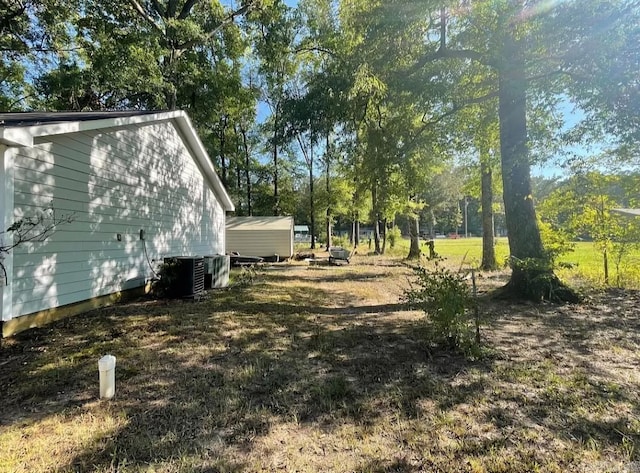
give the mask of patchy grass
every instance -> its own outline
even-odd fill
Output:
[[[406,287],[409,270],[393,258],[356,256],[352,264],[335,267],[291,264],[258,271],[251,285],[213,292],[201,301],[144,301],[101,309],[2,341],[0,364],[3,408],[0,412],[0,472],[244,472],[295,471],[417,472],[424,471],[481,472],[633,471],[640,460],[640,370],[640,293],[615,291],[597,293],[588,302],[577,306],[512,305],[483,300],[484,338],[491,355],[473,362],[451,353],[434,351],[424,340],[424,317],[399,304],[399,296]],[[117,395],[112,401],[98,401],[97,359],[108,352],[117,356]],[[488,278],[480,280],[487,287],[504,281]]]

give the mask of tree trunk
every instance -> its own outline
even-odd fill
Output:
[[[354,217],[351,221],[350,235],[349,237],[350,245],[353,247],[355,247],[355,219]]]
[[[329,214],[330,210],[328,208],[325,223],[326,241],[327,251],[332,245],[332,232],[330,215]]]
[[[313,155],[311,155],[311,160],[309,164],[309,175],[310,197],[310,224],[311,242],[310,249],[316,249],[315,232],[315,209],[314,186],[313,163]]]
[[[497,264],[495,254],[493,227],[493,215],[492,202],[493,198],[492,185],[492,171],[491,166],[482,156],[480,169],[481,173],[481,208],[482,218],[483,240],[483,248],[481,268],[486,271],[492,271],[497,268]]]
[[[167,110],[177,110],[177,88],[175,84],[175,80],[173,77],[169,83],[169,89],[165,95],[165,100],[167,104]]]
[[[604,275],[604,283],[609,286],[609,274],[608,253],[606,247],[603,251],[603,255]]]
[[[360,228],[359,215],[360,214],[356,213],[356,217],[354,225],[354,231],[355,229],[354,238],[354,248],[357,248],[359,244],[360,238]]]
[[[358,222],[357,211],[353,216],[351,223],[350,239],[350,243],[351,245],[354,249],[358,247],[359,239],[359,224]]]
[[[380,221],[379,216],[380,215],[376,214],[374,222],[374,254],[379,255],[381,254],[381,244]]]
[[[379,218],[378,221],[382,224],[378,227],[382,229],[381,235],[382,243],[380,254],[385,254],[387,241],[387,220],[386,218],[381,221]]]
[[[378,211],[378,186],[375,180],[372,186],[372,204],[374,220],[373,230],[374,244],[374,254],[381,254],[380,235],[380,215]]]
[[[162,74],[164,82],[164,96],[167,110],[177,110],[177,81],[175,71],[176,53],[175,49],[171,48],[168,54],[165,54],[162,60]],[[170,38],[165,35],[164,39],[169,42]]]
[[[242,178],[241,171],[241,167],[239,162],[236,162],[236,188],[239,196],[241,194]]]
[[[332,245],[331,205],[330,180],[330,138],[327,132],[326,138],[325,159],[326,187],[326,191],[328,200],[326,212],[326,235],[327,251]]]
[[[431,240],[435,239],[435,227],[436,221],[433,209],[430,209],[429,212],[429,223],[428,221],[429,227],[429,233]]]
[[[226,160],[225,150],[226,140],[226,136],[225,131],[227,126],[227,122],[226,117],[222,117],[220,120],[219,137],[218,135],[220,145],[219,152],[220,159],[221,165],[221,179],[224,186],[226,189],[228,186],[228,168]]]
[[[545,299],[558,301],[576,300],[576,294],[563,285],[555,275],[545,255],[537,222],[532,196],[527,139],[526,100],[527,82],[525,76],[525,63],[522,49],[524,45],[514,38],[511,31],[506,31],[502,53],[503,63],[499,71],[499,112],[501,157],[506,226],[508,234],[512,272],[510,280],[505,288],[504,295],[539,301]]]
[[[279,216],[280,212],[280,200],[278,184],[278,128],[279,124],[278,117],[278,105],[276,108],[274,115],[273,147],[272,150],[273,163],[274,167],[273,169],[274,189],[274,201],[273,212],[274,216]]]
[[[246,131],[241,125],[240,128],[243,140],[243,144],[245,159],[245,170],[244,168],[247,193],[247,215],[252,217],[252,193],[250,175],[250,157],[247,138]]]
[[[242,170],[241,161],[239,158],[241,155],[241,138],[234,124],[233,129],[235,141],[234,159],[235,165],[235,171],[237,199],[239,207],[243,208],[243,203],[241,197],[243,193],[242,188]]]
[[[532,197],[527,140],[526,101],[526,84],[523,55],[517,42],[510,34],[506,33],[503,55],[506,64],[499,72],[499,109],[501,158],[504,194],[505,216],[513,270],[509,285],[516,294],[526,295],[529,290],[528,284],[531,278],[526,263],[529,259],[543,260],[544,256],[542,243],[537,223]]]
[[[236,163],[236,188],[237,194],[238,208],[243,209],[242,201],[241,197],[242,193],[241,185],[242,187],[242,178],[240,162],[238,160]]]
[[[222,151],[220,152],[221,172],[221,177],[220,175],[223,184],[226,188],[228,187],[228,183],[227,181],[228,177],[228,173],[227,168],[226,159]]]
[[[406,259],[418,259],[421,254],[419,236],[419,219],[417,215],[409,216],[409,225],[410,247],[409,253]]]
[[[354,248],[357,248],[359,243],[359,213],[356,209],[352,215],[352,226],[351,243]],[[352,202],[354,210],[357,207],[358,195],[357,189],[352,196]]]

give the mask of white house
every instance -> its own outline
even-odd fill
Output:
[[[5,257],[6,281],[3,285],[0,312],[4,336],[110,302],[124,291],[145,286],[153,275],[152,264],[167,256],[225,254],[225,211],[232,211],[234,207],[187,115],[181,111],[165,112],[105,112],[0,114],[0,222],[5,230],[21,218],[40,214],[53,207],[57,216],[69,216],[72,222],[61,224],[45,241],[27,243],[16,248]],[[2,235],[4,246],[13,240],[10,232]]]
[[[226,247],[227,253],[236,252],[245,256],[269,257],[277,255],[282,259],[290,258],[294,251],[294,222],[293,217],[257,217],[228,217],[226,225]]]

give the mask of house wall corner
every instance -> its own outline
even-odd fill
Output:
[[[0,245],[5,246],[9,244],[12,237],[6,233],[6,229],[12,225],[13,215],[14,192],[13,173],[13,163],[12,154],[16,149],[0,144]],[[13,252],[7,252],[1,255],[3,259],[2,264],[5,270],[0,272],[0,321],[4,322],[12,319],[13,314],[12,307],[12,286],[11,276],[13,272]]]

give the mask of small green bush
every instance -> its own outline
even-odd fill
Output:
[[[257,266],[251,265],[247,266],[242,266],[238,272],[234,272],[231,276],[231,281],[230,285],[238,287],[246,287],[250,286],[254,284],[258,275],[258,271]]]
[[[173,260],[168,260],[160,265],[158,272],[158,278],[153,281],[152,286],[152,294],[157,297],[162,298],[170,298],[175,297],[175,282],[181,277],[177,261]]]
[[[540,221],[538,223],[547,258],[548,258],[553,265],[557,264],[559,258],[575,250],[575,243],[571,241],[571,235],[565,231],[559,229],[555,229],[548,223]]]
[[[477,346],[479,342],[475,333],[477,325],[474,316],[475,301],[470,288],[463,275],[452,271],[436,264],[434,269],[430,270],[420,266],[412,267],[416,279],[411,284],[411,289],[405,291],[403,299],[412,307],[423,311],[431,322],[433,330],[430,336],[435,343],[448,349],[460,350],[466,353],[473,351]]]
[[[350,242],[348,237],[344,236],[333,236],[332,239],[332,246],[336,247],[338,246],[340,247],[347,248],[351,246]]]
[[[395,247],[397,242],[399,242],[402,237],[400,229],[398,227],[394,227],[392,228],[387,230],[386,235],[387,241],[389,245],[390,249]]]

